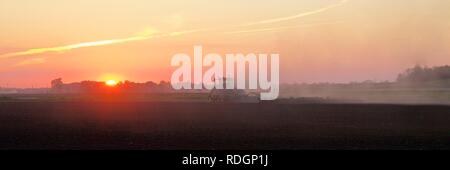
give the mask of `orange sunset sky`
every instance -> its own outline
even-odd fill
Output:
[[[232,53],[280,53],[280,78],[283,83],[306,82],[344,82],[370,80],[394,80],[398,73],[417,64],[432,66],[450,64],[450,0],[157,0],[0,0],[0,87],[48,87],[50,80],[60,77],[66,82],[89,80],[129,80],[138,82],[168,80],[174,68],[170,67],[170,60],[175,53],[187,53],[192,56],[194,45],[203,45],[205,53],[212,52],[221,54]]]

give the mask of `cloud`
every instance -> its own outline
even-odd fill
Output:
[[[25,66],[37,64],[41,64],[46,62],[46,58],[34,58],[26,60],[20,62],[15,65],[16,67]]]
[[[148,27],[143,30],[135,34],[135,36],[149,36],[154,35],[160,33],[157,29],[150,27]]]
[[[213,30],[211,29],[199,29],[183,31],[173,32],[162,34],[155,34],[155,30],[150,29],[140,33],[136,36],[120,39],[103,40],[99,41],[87,42],[75,44],[54,47],[30,49],[28,50],[0,55],[0,59],[10,58],[14,57],[32,55],[40,54],[50,52],[62,52],[69,51],[75,49],[88,47],[103,46],[115,44],[146,40],[150,39],[163,37],[178,36],[197,32]],[[350,0],[341,0],[340,2],[326,6],[326,7],[311,11],[298,14],[291,16],[276,18],[254,22],[241,25],[231,26],[234,27],[239,27],[252,26],[256,25],[274,23],[297,19],[299,18],[308,16],[324,12],[342,5],[348,2]],[[264,28],[266,29],[253,30],[253,32],[260,31],[267,31],[279,29],[287,29],[285,28]],[[236,31],[230,33],[242,33],[251,32],[251,30],[243,31]],[[178,17],[175,17],[174,21],[176,21],[175,24],[182,20]]]
[[[341,1],[335,4],[332,4],[322,8],[312,11],[301,13],[295,15],[277,18],[269,19],[255,22],[249,23],[242,25],[243,26],[250,26],[263,24],[267,24],[280,22],[292,20],[304,17],[321,13],[337,7],[342,5],[348,2],[350,0],[341,0]]]
[[[31,49],[24,51],[11,53],[0,55],[0,58],[9,58],[13,57],[29,55],[46,53],[47,52],[61,52],[68,51],[74,49],[86,47],[102,46],[121,43],[143,40],[152,38],[154,36],[136,36],[134,37],[126,38],[122,39],[102,40],[103,41],[88,42],[75,44],[62,46],[45,48],[41,48]]]
[[[332,22],[327,22],[308,24],[292,26],[276,27],[263,28],[257,29],[244,30],[238,31],[225,32],[227,33],[225,34],[240,34],[249,33],[266,32],[275,31],[279,31],[287,29],[301,28],[317,26],[335,24],[340,23],[345,21],[334,21]]]
[[[69,45],[55,47],[43,48],[30,49],[25,51],[11,53],[0,55],[0,59],[5,58],[9,58],[21,56],[32,55],[40,54],[50,52],[63,52],[75,49],[87,47],[104,46],[109,45],[129,42],[146,40],[154,38],[167,37],[184,35],[185,34],[197,32],[202,30],[198,29],[200,30],[195,30],[181,31],[162,34],[147,35],[137,36],[127,38],[119,39],[104,40],[92,42],[87,42]],[[144,33],[147,34],[149,33]]]

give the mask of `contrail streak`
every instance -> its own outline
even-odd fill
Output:
[[[168,33],[164,34],[151,35],[145,36],[136,36],[127,38],[119,39],[104,40],[98,41],[81,43],[69,45],[53,47],[45,48],[40,48],[30,49],[25,51],[9,53],[0,55],[0,59],[9,58],[20,56],[39,54],[50,52],[63,52],[75,49],[87,47],[104,46],[114,44],[124,43],[128,42],[146,40],[154,38],[177,36],[192,33],[212,30],[214,29],[200,29]],[[292,20],[324,12],[331,9],[342,5],[348,2],[350,0],[342,0],[335,4],[330,5],[323,8],[308,12],[302,13],[296,15],[278,18],[271,19],[260,21],[244,24],[232,26],[229,28],[237,27],[241,27],[252,26],[256,25],[273,23],[285,21]],[[247,31],[235,31],[235,33],[244,33]],[[268,31],[267,27],[266,29],[261,31]]]
[[[276,31],[288,29],[300,28],[309,27],[324,25],[329,25],[339,23],[345,21],[336,21],[334,22],[328,22],[316,23],[304,25],[289,26],[281,27],[273,27],[257,29],[245,30],[239,31],[225,32],[228,34],[237,34],[252,33],[261,32]]]
[[[348,2],[350,0],[341,0],[341,1],[335,4],[330,5],[323,8],[312,11],[302,13],[291,16],[284,17],[271,19],[260,21],[249,23],[242,25],[243,26],[250,26],[263,24],[267,24],[285,21],[297,19],[299,18],[308,16],[324,12],[342,5]]]
[[[88,42],[70,45],[55,47],[46,48],[42,48],[30,49],[25,51],[6,54],[0,56],[0,58],[8,58],[12,57],[28,55],[39,54],[49,52],[61,52],[79,48],[87,47],[102,46],[113,44],[122,43],[147,39],[151,38],[151,36],[144,36],[140,37],[133,37],[121,39],[107,40],[98,41],[94,42]]]
[[[49,52],[63,52],[75,49],[86,47],[104,46],[107,45],[123,43],[129,42],[136,41],[146,40],[154,38],[167,37],[178,36],[186,34],[191,33],[202,31],[203,30],[197,29],[199,30],[191,30],[187,31],[173,32],[165,34],[161,34],[144,36],[136,36],[127,38],[119,39],[105,40],[92,42],[88,42],[69,45],[63,46],[44,48],[39,48],[26,50],[26,51],[10,53],[6,54],[0,55],[0,59],[3,58],[9,58],[13,57],[29,55],[46,53]]]

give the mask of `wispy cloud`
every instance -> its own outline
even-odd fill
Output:
[[[301,13],[295,15],[277,18],[270,19],[244,24],[241,26],[250,26],[263,24],[267,24],[280,22],[292,20],[304,17],[321,13],[337,7],[342,5],[348,2],[350,0],[341,0],[341,1],[335,4],[332,4],[322,8],[315,10],[307,12]]]
[[[129,37],[129,38],[118,39],[104,40],[91,42],[87,42],[69,45],[55,47],[43,48],[30,49],[25,51],[11,53],[0,55],[0,59],[3,58],[10,58],[20,56],[32,55],[45,53],[50,52],[63,52],[75,49],[87,47],[103,46],[115,44],[131,42],[136,41],[146,40],[154,38],[167,37],[178,36],[190,33],[198,32],[201,31],[200,29],[198,30],[193,30],[174,32],[163,34],[146,35]]]
[[[279,31],[289,29],[301,28],[319,26],[324,25],[328,25],[340,23],[344,22],[346,21],[334,21],[330,22],[325,22],[317,23],[307,24],[292,26],[276,27],[272,27],[256,29],[244,30],[236,31],[226,32],[226,34],[240,34],[251,33],[264,32]]]
[[[151,36],[135,36],[137,37],[132,37],[128,38],[120,39],[105,40],[92,42],[87,42],[69,45],[55,47],[43,48],[30,49],[25,51],[11,53],[0,55],[0,58],[9,58],[13,57],[29,55],[38,54],[49,52],[61,52],[68,51],[74,49],[86,47],[103,46],[113,44],[123,43],[133,41],[143,40],[148,39],[153,37]]]
[[[23,51],[16,52],[0,55],[0,59],[39,54],[51,52],[62,52],[69,51],[75,49],[89,47],[103,46],[115,44],[146,40],[156,38],[164,37],[179,36],[187,34],[199,32],[213,30],[210,28],[206,29],[200,29],[183,31],[173,32],[162,34],[139,35],[126,38],[118,39],[104,40],[89,42],[80,43],[68,45],[54,47],[42,48],[36,48]],[[265,20],[244,24],[232,26],[230,27],[242,27],[273,23],[281,22],[300,18],[324,12],[342,5],[348,2],[350,0],[341,0],[340,2],[315,10],[298,14],[291,16],[276,18]],[[277,28],[265,28],[257,30],[249,30],[229,32],[233,34],[250,32],[265,31],[271,31],[279,29],[285,29],[288,27],[281,27]],[[293,27],[298,27],[297,25]]]
[[[42,64],[46,62],[46,58],[30,58],[32,59],[25,60],[20,62],[13,66],[17,67],[24,66],[39,64]]]

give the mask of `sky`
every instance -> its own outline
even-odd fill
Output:
[[[378,81],[395,80],[397,74],[414,65],[436,66],[450,64],[450,1],[444,0],[253,0],[125,0],[1,0],[0,8],[0,87],[48,87],[52,79],[61,77],[65,83],[86,80],[104,81],[110,79],[135,81],[139,82],[169,80],[174,68],[170,66],[171,57],[178,53],[193,54],[193,45],[202,45],[206,54],[207,53],[280,53],[280,79],[282,83],[347,82],[370,80]]]

